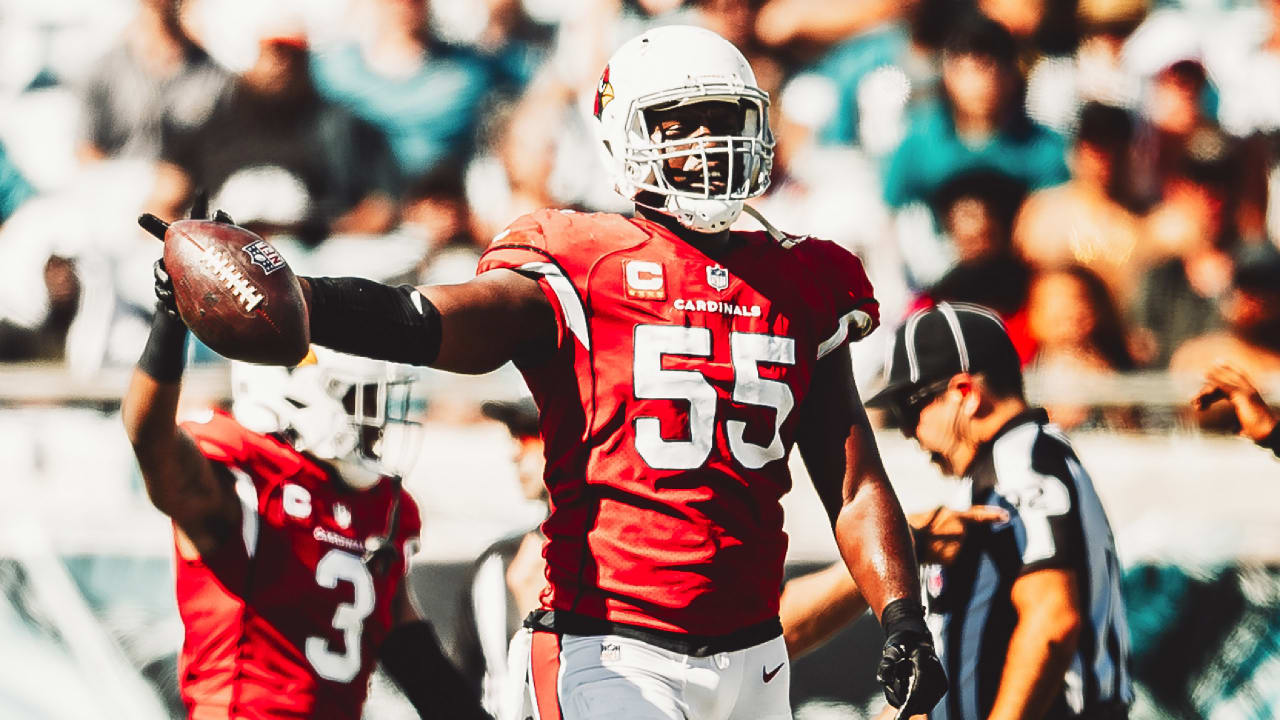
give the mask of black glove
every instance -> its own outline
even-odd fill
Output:
[[[904,598],[892,602],[882,610],[881,621],[887,635],[876,677],[884,689],[885,696],[890,705],[899,709],[897,718],[930,712],[947,690],[947,678],[934,648],[931,636],[924,622],[923,609]]]
[[[163,258],[156,260],[153,266],[154,286],[154,291],[158,300],[157,307],[157,312],[163,312],[172,318],[181,320],[177,307],[172,281],[165,267]]]
[[[161,259],[156,261],[153,267],[155,282],[154,288],[158,301],[152,320],[151,332],[138,364],[138,368],[159,382],[177,382],[181,378],[185,365],[185,346],[187,329],[177,310],[172,283]]]
[[[187,328],[178,311],[171,277],[168,273],[162,257],[153,264],[154,290],[158,301],[156,310],[153,316],[151,332],[137,365],[140,370],[160,382],[170,383],[179,381],[184,371]],[[158,239],[164,241],[169,224],[147,212],[138,218],[139,225]],[[208,212],[206,195],[198,192],[191,213],[192,219],[204,219]],[[213,221],[231,224],[235,223],[226,213],[219,210],[214,215]]]

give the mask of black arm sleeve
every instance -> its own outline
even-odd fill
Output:
[[[378,651],[383,671],[394,680],[424,720],[435,718],[454,720],[493,720],[482,708],[479,699],[467,689],[471,687],[446,657],[430,623],[421,620],[395,626]]]
[[[137,368],[159,382],[166,383],[176,383],[181,379],[185,366],[185,344],[188,330],[181,319],[171,315],[158,305],[154,312],[151,331],[146,344],[137,364]]]
[[[429,365],[437,358],[441,340],[441,324],[439,312],[431,302],[409,284],[393,287],[363,278],[307,278],[312,293],[309,307],[311,338],[314,343],[339,351],[373,358],[418,365]]]

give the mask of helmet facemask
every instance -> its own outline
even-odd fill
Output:
[[[409,419],[413,408],[411,389],[415,377],[387,363],[322,351],[318,362],[312,354],[298,367],[290,369],[255,366],[238,363],[233,365],[233,412],[238,421],[253,431],[277,433],[298,450],[335,464],[345,484],[362,489],[376,484],[381,477],[402,475],[411,469],[419,446],[418,424]]]
[[[413,377],[389,372],[385,377],[374,379],[363,377],[345,377],[340,374],[331,374],[327,380],[327,391],[341,406],[346,425],[334,438],[331,460],[339,469],[345,481],[357,488],[371,486],[382,476],[401,476],[410,470],[419,446],[419,424],[411,420]]]
[[[718,232],[727,228],[741,212],[743,200],[763,194],[769,186],[774,142],[767,123],[768,95],[752,87],[697,86],[638,97],[629,113],[626,130],[627,143],[623,159],[626,176],[637,193],[637,203],[644,205],[643,192],[665,198],[656,210],[673,215],[685,226],[700,232]]]

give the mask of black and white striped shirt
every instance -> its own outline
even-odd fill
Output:
[[[1031,409],[1008,422],[991,441],[981,447],[966,476],[971,503],[1000,506],[1010,511],[1009,522],[972,528],[955,562],[948,567],[928,566],[921,568],[930,624],[952,687],[931,715],[932,720],[978,720],[987,717],[995,700],[1017,616],[1010,594],[1014,582],[1027,573],[1046,568],[1074,569],[1083,621],[1076,652],[1062,688],[1045,718],[1121,717],[1134,697],[1128,661],[1129,644],[1120,576],[1110,525],[1091,481],[1065,437],[1041,409]]]

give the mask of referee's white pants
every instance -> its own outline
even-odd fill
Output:
[[[780,720],[792,720],[789,699],[790,670],[784,641],[781,636],[745,649],[699,657],[665,650],[640,640],[610,635],[577,636],[522,630],[511,640],[511,681],[499,720]]]

